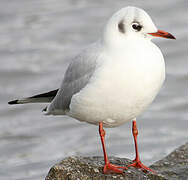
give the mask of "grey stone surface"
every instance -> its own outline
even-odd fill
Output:
[[[46,180],[98,180],[107,180],[120,179],[125,180],[123,179],[130,180],[147,180],[151,178],[151,177],[155,177],[156,179],[157,180],[164,180],[166,179],[159,175],[155,175],[151,173],[147,173],[147,174],[138,169],[131,167],[127,170],[125,172],[123,175],[119,174],[111,174],[105,175],[102,173],[104,162],[104,161],[103,157],[69,157],[52,167],[47,177],[46,176]],[[125,166],[131,163],[131,160],[123,158],[111,157],[110,158],[110,162],[117,165]]]
[[[102,171],[104,163],[103,157],[70,157],[66,158],[59,163],[53,166],[50,170],[45,180],[112,180],[116,179],[129,180],[188,180],[188,142],[186,144],[180,147],[163,159],[153,164],[153,165],[149,167],[156,171],[156,174],[149,172],[144,172],[140,169],[138,169],[131,167],[127,170],[125,170],[124,174],[113,174],[103,175]],[[110,162],[114,164],[122,166],[126,166],[131,163],[131,160],[124,158],[110,157]]]
[[[167,156],[161,160],[158,161],[151,166],[151,168],[155,169],[165,177],[166,179],[171,180],[188,180],[188,141],[187,143],[181,146],[175,150]]]

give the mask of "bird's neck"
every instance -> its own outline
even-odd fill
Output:
[[[148,39],[147,39],[140,37],[129,36],[125,37],[120,37],[118,34],[118,36],[114,33],[115,34],[112,33],[111,32],[109,37],[106,33],[106,35],[102,41],[103,45],[103,47],[110,52],[121,52],[121,53],[125,51],[126,53],[128,50],[129,49],[139,49],[143,47],[143,46],[146,47],[151,46],[151,44],[154,44]]]

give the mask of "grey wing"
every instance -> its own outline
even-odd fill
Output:
[[[64,111],[68,109],[71,101],[72,96],[77,93],[86,86],[95,70],[96,66],[96,61],[99,55],[98,46],[97,47],[95,43],[94,45],[89,48],[85,50],[79,55],[71,62],[66,71],[63,82],[56,96],[48,108],[48,112],[46,113],[51,114],[55,110],[62,110]]]

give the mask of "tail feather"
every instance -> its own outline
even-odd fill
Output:
[[[17,104],[34,103],[46,103],[51,102],[56,95],[58,91],[58,89],[55,90],[51,91],[48,91],[50,92],[40,94],[26,98],[14,100],[13,101],[9,101],[8,104],[12,105]]]

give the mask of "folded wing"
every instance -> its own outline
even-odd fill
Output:
[[[33,103],[47,103],[51,102],[56,95],[58,91],[58,89],[55,90],[54,90],[44,93],[40,94],[25,98],[14,100],[7,103],[11,105],[18,104]]]
[[[99,55],[98,50],[98,44],[93,44],[88,48],[81,52],[81,54],[75,57],[72,61],[67,69],[61,86],[56,96],[51,103],[47,109],[47,114],[55,114],[54,111],[65,111],[69,109],[69,104],[70,106],[72,96],[82,90],[88,83],[96,68],[96,59],[97,61]]]

